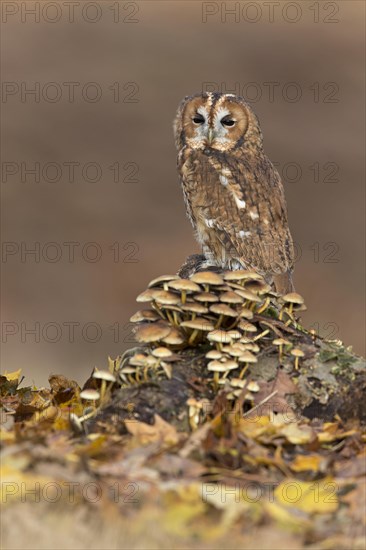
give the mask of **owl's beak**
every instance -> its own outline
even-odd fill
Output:
[[[211,145],[215,138],[215,136],[214,132],[212,128],[210,128],[208,129],[207,138],[208,144],[210,144]]]

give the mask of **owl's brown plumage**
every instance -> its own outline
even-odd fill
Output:
[[[178,151],[178,166],[188,215],[195,230],[197,240],[202,246],[208,265],[215,265],[225,269],[253,269],[275,284],[277,291],[284,293],[293,290],[292,277],[294,254],[292,238],[288,227],[286,203],[282,183],[278,173],[263,151],[262,136],[258,120],[251,108],[243,99],[232,94],[204,93],[185,98],[179,107],[174,124],[176,143]]]

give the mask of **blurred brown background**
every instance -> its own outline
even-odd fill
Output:
[[[135,297],[155,275],[175,272],[188,254],[198,251],[185,210],[177,176],[172,121],[181,97],[206,88],[238,92],[251,101],[262,125],[267,155],[277,163],[285,184],[291,230],[299,252],[294,282],[308,305],[305,322],[327,336],[341,339],[364,354],[364,180],[363,165],[364,137],[364,2],[348,0],[339,2],[202,2],[198,1],[80,2],[67,7],[63,2],[2,2],[2,327],[2,369],[13,370],[22,367],[28,381],[46,385],[48,373],[62,373],[83,381],[93,366],[105,367],[108,355],[113,357],[132,345],[128,318],[137,308]]]

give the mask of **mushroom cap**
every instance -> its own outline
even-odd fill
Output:
[[[217,303],[210,306],[209,309],[211,312],[216,314],[221,315],[232,317],[236,317],[237,316],[237,312],[233,309],[227,305],[223,303]]]
[[[239,362],[255,363],[258,361],[257,358],[249,351],[247,350],[242,353],[242,354],[238,359]]]
[[[259,280],[252,280],[245,284],[245,288],[249,291],[255,292],[259,294],[263,294],[269,292],[267,291],[271,290],[271,286],[266,283],[265,281]]]
[[[92,377],[96,379],[106,380],[107,381],[114,382],[116,381],[116,377],[109,371],[105,370],[98,370],[93,373]]]
[[[220,285],[224,284],[224,281],[222,277],[216,273],[211,271],[201,271],[203,272],[198,272],[194,274],[191,278],[191,282],[192,281],[199,284],[216,285]]]
[[[169,275],[163,275],[158,277],[154,279],[148,284],[148,288],[150,288],[156,286],[160,286],[160,283],[163,283],[179,279],[179,276],[177,275],[171,275],[167,274]]]
[[[195,292],[200,292],[201,288],[200,289],[199,285],[188,279],[178,279],[168,283],[168,287],[178,291]]]
[[[246,350],[256,352],[254,353],[258,353],[260,351],[260,347],[254,342],[252,343],[242,344],[244,345]]]
[[[232,339],[228,332],[220,329],[216,329],[207,334],[207,338],[209,341],[221,343],[228,344],[232,342]]]
[[[128,365],[127,365],[123,367],[120,372],[122,374],[132,374],[136,373],[136,369]],[[132,356],[131,361],[133,358]]]
[[[82,391],[81,390],[80,397],[82,399],[94,401],[101,399],[100,398],[100,394],[97,390],[93,389],[89,388],[91,389],[86,389]]]
[[[239,366],[238,362],[234,361],[236,360],[229,359],[221,363],[225,366],[226,371],[227,370],[232,370],[238,368]]]
[[[194,319],[181,322],[179,326],[189,328],[196,330],[205,331],[211,331],[215,328],[213,324],[208,320],[204,318],[198,318],[198,317]]]
[[[291,355],[293,355],[295,357],[304,357],[305,354],[304,353],[302,350],[295,348],[290,351]]]
[[[136,299],[137,302],[149,302],[153,300],[154,298],[154,289],[149,288],[138,295]]]
[[[238,325],[238,327],[242,330],[246,332],[257,332],[257,327],[253,324],[246,320],[241,320]]]
[[[195,301],[202,302],[218,302],[219,300],[218,296],[212,293],[208,292],[202,292],[198,294],[195,294],[193,297]]]
[[[233,271],[229,271],[225,272],[223,276],[226,281],[233,281],[251,279],[262,279],[262,276],[255,272],[256,271],[242,270],[237,270]]]
[[[227,333],[233,340],[239,340],[242,336],[241,332],[235,329],[230,329],[232,330],[228,330]]]
[[[238,313],[238,317],[244,318],[247,319],[252,319],[253,317],[253,311],[247,308],[243,307],[243,309],[242,307]]]
[[[224,346],[226,347],[222,350],[226,353],[233,357],[240,357],[243,353],[245,351],[244,349],[240,349],[234,346],[235,345],[230,345],[228,346]]]
[[[276,346],[287,345],[291,343],[289,341],[284,339],[285,338],[277,338],[272,341],[273,346],[274,345]]]
[[[133,366],[140,366],[147,367],[152,366],[156,364],[156,359],[151,355],[140,354],[136,354],[129,359],[129,364]],[[122,372],[125,373],[124,369]]]
[[[206,353],[205,357],[208,359],[214,359],[218,360],[222,358],[222,356],[223,356],[221,352],[215,349],[213,349]]]
[[[243,298],[235,292],[231,290],[227,291],[220,294],[219,298],[221,302],[233,304],[238,304],[243,302]]]
[[[248,390],[254,393],[258,392],[260,389],[260,388],[259,384],[255,381],[250,381],[246,387]]]
[[[162,342],[169,345],[178,345],[178,346],[184,343],[185,342],[185,338],[184,337],[179,330],[174,327],[169,329],[171,330],[170,331],[168,335],[163,338],[162,337]]]
[[[181,302],[180,301],[180,296],[171,292],[163,290],[153,290],[153,300],[161,304],[168,305],[176,305]]]
[[[215,360],[208,362],[207,368],[209,371],[218,372],[226,372],[231,369],[226,368],[224,363]]]
[[[187,302],[187,303],[180,306],[181,311],[185,311],[193,313],[204,314],[208,313],[208,308],[205,306],[199,303],[193,302]]]
[[[160,318],[158,314],[154,311],[150,309],[146,310],[140,310],[130,317],[130,321],[133,322],[150,321],[154,321]]]
[[[173,304],[161,304],[163,303],[159,304],[161,310],[165,310],[174,311],[181,313],[182,312],[181,307]],[[158,318],[160,319],[161,317],[159,316]]]
[[[152,351],[152,355],[155,357],[160,358],[168,358],[172,356],[172,351],[165,347],[157,347]]]
[[[303,303],[304,305],[304,298],[299,294],[295,292],[291,292],[282,296],[283,301],[285,302],[302,305]]]
[[[230,381],[230,385],[233,387],[243,388],[246,384],[246,380],[245,380],[238,378],[231,378]]]
[[[253,292],[249,290],[243,288],[241,289],[236,289],[236,292],[246,300],[248,300],[254,302],[261,302],[261,299]]]
[[[146,343],[158,341],[162,339],[167,337],[172,330],[170,326],[162,321],[157,321],[159,322],[144,324],[139,327],[136,332],[135,337],[137,341]]]

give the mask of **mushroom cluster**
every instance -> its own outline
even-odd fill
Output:
[[[215,387],[231,379],[243,380],[246,372],[252,363],[256,363],[261,348],[277,339],[280,357],[293,346],[287,340],[278,338],[278,330],[273,333],[269,319],[276,319],[285,325],[297,326],[296,316],[298,312],[306,309],[303,298],[295,292],[280,296],[274,292],[271,287],[256,271],[238,270],[219,273],[208,271],[197,272],[190,279],[184,279],[176,275],[163,275],[151,281],[147,289],[137,297],[137,302],[148,302],[151,308],[138,311],[130,318],[131,322],[136,323],[135,338],[143,347],[143,351],[138,351],[122,363],[120,375],[124,383],[130,384],[148,380],[150,373],[171,377],[171,363],[179,359],[178,351],[185,348],[206,345],[208,349],[206,353],[208,372],[212,373],[212,377]],[[296,366],[300,359],[296,356]]]

